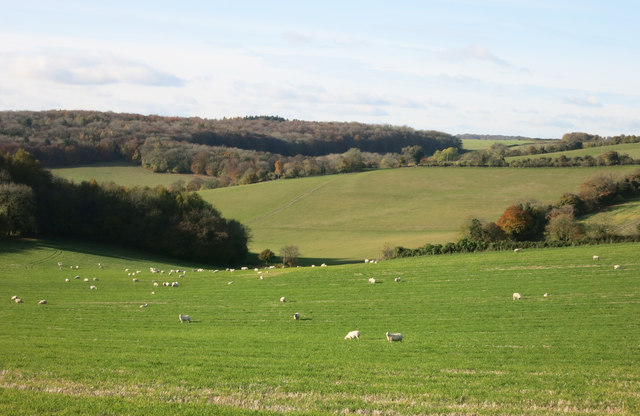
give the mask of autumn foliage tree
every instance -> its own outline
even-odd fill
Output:
[[[510,205],[504,212],[496,223],[506,234],[514,239],[519,240],[529,231],[534,224],[534,219],[532,215],[520,205]]]

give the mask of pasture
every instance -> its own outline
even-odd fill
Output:
[[[520,140],[506,140],[490,139],[486,140],[482,139],[461,139],[464,150],[477,150],[488,149],[492,145],[496,143],[502,144],[508,147],[516,147],[528,145],[533,145],[548,142],[534,139]]]
[[[103,246],[60,241],[0,242],[0,318],[4,325],[0,337],[0,413],[4,415],[40,414],[150,415],[269,414],[284,412],[292,414],[394,414],[523,415],[588,414],[634,415],[640,413],[640,320],[640,243],[451,255],[324,267],[262,270],[194,271],[198,266]],[[388,343],[384,332],[403,332],[404,342]],[[152,281],[179,281],[179,287],[153,287]],[[359,340],[342,339],[354,328],[362,332]],[[178,313],[190,314],[193,323],[179,323]],[[184,277],[168,276],[171,269],[187,270]],[[18,294],[25,302],[17,304],[9,298]],[[512,301],[512,292],[521,292],[522,300]],[[298,322],[291,318],[296,311],[302,316]],[[153,274],[150,267],[166,272]],[[372,276],[380,283],[367,283]]]
[[[268,248],[277,253],[283,245],[297,245],[307,265],[314,262],[350,260],[377,257],[386,243],[392,246],[418,247],[428,243],[445,243],[459,239],[461,225],[471,216],[496,222],[507,207],[515,202],[534,198],[545,205],[555,202],[566,192],[577,192],[581,183],[599,174],[611,174],[615,177],[634,171],[636,166],[596,168],[539,168],[519,169],[497,168],[406,168],[276,181],[243,186],[201,191],[203,198],[220,210],[223,216],[235,219],[249,226],[253,236],[248,248],[256,253]]]
[[[620,144],[608,146],[592,147],[567,151],[531,155],[507,157],[504,159],[508,162],[514,160],[529,159],[533,159],[545,157],[550,158],[556,158],[562,155],[569,157],[583,157],[588,155],[594,157],[598,156],[611,151],[615,151],[621,154],[626,154],[635,159],[640,159],[640,143],[627,143],[623,144]]]
[[[112,182],[130,187],[138,186],[143,187],[147,186],[152,188],[161,185],[167,188],[177,182],[181,182],[185,186],[196,177],[207,178],[199,175],[183,174],[156,173],[137,165],[113,163],[111,164],[103,164],[63,168],[53,168],[49,170],[55,175],[77,183],[94,179],[99,183],[107,183]]]

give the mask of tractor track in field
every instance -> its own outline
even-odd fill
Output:
[[[58,249],[55,249],[48,255],[36,260],[29,263],[25,264],[25,268],[32,269],[36,266],[42,264],[51,260],[62,254],[62,251]]]
[[[332,180],[323,182],[320,184],[310,189],[298,196],[288,201],[276,208],[264,214],[254,218],[246,222],[246,224],[250,224],[269,217],[274,215],[283,210],[291,206],[297,202],[307,197],[316,191],[320,189],[330,183],[337,179]]]

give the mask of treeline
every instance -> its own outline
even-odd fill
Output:
[[[552,205],[544,206],[534,201],[525,201],[507,207],[501,217],[495,222],[472,218],[464,225],[462,238],[458,241],[445,244],[430,244],[414,249],[402,247],[384,247],[383,257],[390,258],[442,254],[458,252],[466,252],[510,249],[528,247],[541,247],[592,244],[607,242],[640,241],[640,226],[634,235],[616,235],[602,225],[593,225],[587,228],[577,218],[598,211],[613,204],[640,197],[640,169],[634,172],[616,181],[610,176],[597,176],[581,184],[578,193],[566,193]]]
[[[198,194],[167,190],[163,187],[130,189],[115,185],[99,185],[93,181],[75,185],[63,179],[53,177],[34,157],[20,149],[15,155],[0,155],[0,237],[21,237],[48,236],[77,238],[139,249],[183,259],[222,265],[235,264],[243,260],[248,252],[247,246],[249,231],[237,221],[223,219],[219,212],[200,198]]]
[[[461,147],[460,139],[442,132],[417,130],[404,126],[376,125],[351,122],[314,122],[286,119],[275,116],[259,116],[216,120],[212,119],[150,116],[105,112],[78,111],[8,112],[0,112],[0,150],[5,152],[23,148],[31,153],[48,166],[76,164],[99,161],[128,160],[137,160],[139,148],[145,144],[148,139],[242,149],[288,156],[318,156],[343,153],[353,148],[372,153],[400,153],[403,147],[415,145],[421,146],[427,154],[448,147]]]

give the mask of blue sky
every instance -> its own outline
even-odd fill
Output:
[[[566,132],[581,131],[603,135],[640,134],[640,24],[640,3],[633,1],[462,0],[444,1],[217,1],[111,1],[100,4],[84,1],[0,1],[0,110],[79,109],[212,118],[252,115],[278,115],[292,119],[327,121],[352,121],[409,126],[418,129],[433,129],[455,134],[470,133],[559,138]]]

